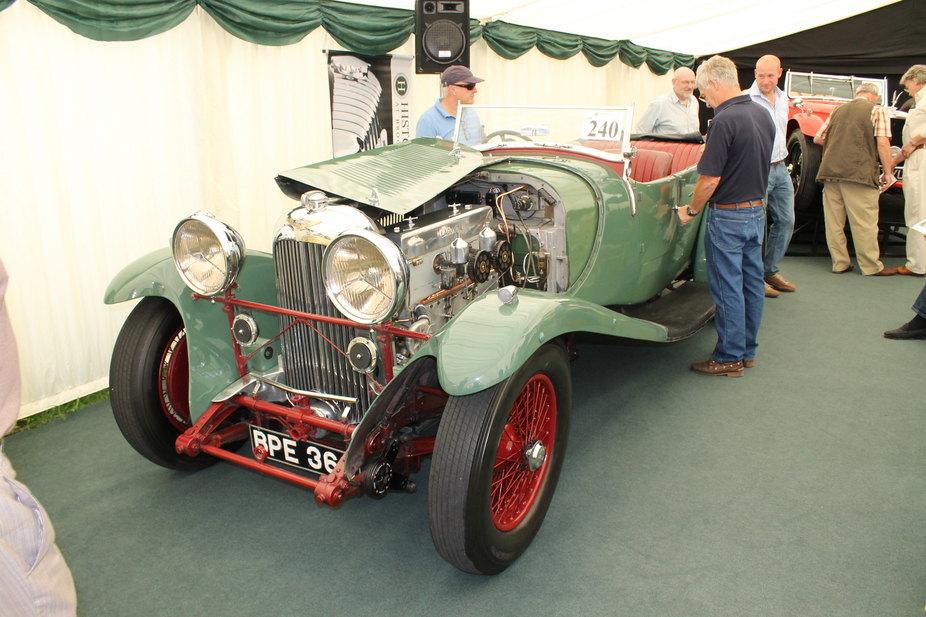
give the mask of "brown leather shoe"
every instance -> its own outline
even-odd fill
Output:
[[[781,292],[795,292],[796,286],[785,279],[779,271],[769,276],[763,277],[766,284]]]
[[[925,275],[922,273],[917,273],[910,270],[904,266],[900,266],[896,268],[897,274],[910,276],[917,277],[922,277]]]
[[[926,339],[926,328],[916,325],[916,318],[914,320],[903,325],[896,329],[884,333],[884,338],[899,340],[903,340]]]
[[[845,269],[839,270],[834,270],[833,272],[837,274],[847,273],[853,271],[855,267],[854,264],[850,263]]]
[[[766,298],[777,298],[781,293],[769,284],[766,282],[764,286],[765,292],[764,294]]]
[[[753,359],[746,359],[742,360],[744,368],[751,368],[755,366],[755,360]]]
[[[742,377],[744,373],[743,361],[739,361],[728,363],[721,363],[714,361],[712,358],[706,361],[693,363],[690,368],[695,372],[703,375],[720,376]]]
[[[889,276],[893,275],[898,274],[898,267],[893,267],[889,268],[885,267],[880,271],[868,276]]]

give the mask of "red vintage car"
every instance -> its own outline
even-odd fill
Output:
[[[816,204],[822,203],[822,188],[815,180],[822,156],[822,148],[813,143],[814,136],[835,108],[851,100],[858,85],[867,82],[873,82],[879,86],[881,94],[881,105],[887,107],[892,120],[892,129],[895,139],[899,139],[906,113],[897,109],[895,105],[898,94],[894,95],[890,105],[887,99],[888,83],[886,78],[874,78],[794,72],[789,71],[786,75],[784,90],[789,99],[789,117],[787,131],[788,164],[795,191],[795,210],[799,212],[806,211]],[[902,186],[900,181],[882,195],[882,210],[885,206],[885,201],[891,202],[891,210],[897,208],[898,204],[893,202],[899,199],[899,211],[903,212],[903,199]],[[897,169],[895,175],[900,178],[903,170]]]

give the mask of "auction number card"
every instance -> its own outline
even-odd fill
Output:
[[[623,128],[622,124],[624,117],[624,113],[616,111],[607,112],[595,111],[587,111],[585,114],[582,129],[582,138],[604,140],[623,141]]]

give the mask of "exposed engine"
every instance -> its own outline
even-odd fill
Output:
[[[510,285],[553,291],[563,291],[568,283],[564,208],[553,188],[535,178],[516,174],[479,171],[403,217],[315,190],[303,193],[301,206],[290,212],[274,243],[278,295],[281,307],[373,324],[388,321],[403,329],[422,334],[434,334],[473,300],[491,288]],[[377,373],[381,362],[402,366],[422,345],[422,340],[395,336],[389,360],[378,356],[374,337],[356,337],[356,331],[334,325],[313,330],[299,324],[283,335],[283,363],[288,383],[296,388],[348,395],[358,398],[356,414],[363,412],[376,393],[365,376]],[[324,338],[349,352],[343,359]]]

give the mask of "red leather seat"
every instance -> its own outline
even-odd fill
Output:
[[[638,149],[635,156],[631,161],[631,170],[630,175],[632,179],[638,182],[648,182],[669,176],[672,163],[673,157],[670,153],[656,150],[642,149]]]
[[[673,174],[679,172],[697,164],[701,156],[701,149],[704,144],[675,142],[635,141],[631,141],[631,146],[638,148],[638,149],[655,150],[668,153],[672,155],[672,162],[669,170],[669,174]]]

